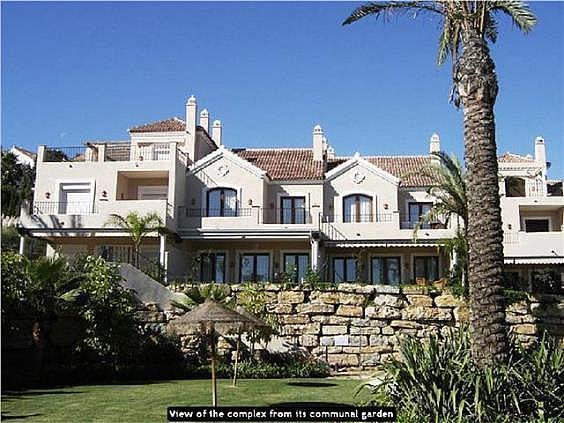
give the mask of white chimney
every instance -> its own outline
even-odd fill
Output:
[[[313,161],[324,161],[324,137],[323,130],[319,124],[314,127],[313,132]]]
[[[200,113],[200,126],[203,127],[209,134],[209,113],[207,109],[203,109]]]
[[[440,140],[440,138],[438,134],[434,133],[431,137],[430,139],[429,152],[432,153],[441,151]]]
[[[545,168],[547,159],[546,161],[545,143],[544,139],[540,136],[538,136],[535,140],[535,162],[543,166]]]
[[[188,98],[186,105],[186,116],[185,120],[186,126],[186,145],[189,153],[194,151],[195,147],[196,135],[196,126],[197,104],[196,99],[193,95]],[[194,160],[194,156],[192,155],[191,159]]]
[[[212,125],[212,132],[211,136],[218,147],[222,144],[222,125],[221,121],[217,120],[215,120]]]

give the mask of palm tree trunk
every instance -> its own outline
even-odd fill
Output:
[[[498,90],[494,64],[485,41],[472,29],[465,33],[463,41],[463,49],[455,76],[455,82],[463,105],[464,115],[465,157],[467,168],[468,222],[467,232],[469,252],[468,279],[470,290],[470,326],[472,337],[472,354],[476,364],[482,367],[505,361],[507,357],[507,342],[503,290],[503,238],[499,194],[494,114],[493,110]]]

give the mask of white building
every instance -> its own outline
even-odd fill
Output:
[[[174,118],[131,128],[128,141],[91,141],[80,147],[54,148],[39,146],[37,156],[37,175],[34,203],[22,210],[21,222],[29,235],[48,239],[54,246],[49,252],[103,254],[113,260],[127,260],[132,253],[127,233],[106,224],[111,214],[158,212],[170,231],[177,234],[176,241],[155,235],[144,241],[142,252],[160,262],[166,268],[169,280],[187,278],[215,282],[271,281],[292,270],[296,280],[303,278],[309,268],[321,269],[326,279],[338,282],[358,280],[392,284],[413,282],[418,278],[436,280],[448,274],[449,258],[437,247],[441,240],[453,236],[455,228],[440,222],[426,225],[414,241],[413,226],[435,201],[425,192],[430,182],[416,171],[432,160],[428,154],[409,156],[338,156],[328,144],[320,125],[313,127],[311,148],[228,149],[223,144],[221,122],[216,120],[210,127],[210,114],[205,109],[198,113],[196,99],[192,96],[187,100],[184,119]],[[552,195],[556,183],[547,188],[544,140],[536,139],[535,159],[511,154],[500,157],[500,180],[507,266],[509,270],[527,278],[535,277],[532,273],[547,267],[559,278],[564,266],[563,197]],[[440,138],[434,134],[429,143],[429,151],[440,151]]]
[[[35,165],[36,154],[24,148],[13,145],[9,150],[9,152],[15,155],[18,163],[25,165],[28,165],[33,168]]]

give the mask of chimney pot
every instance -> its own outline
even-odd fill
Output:
[[[214,141],[216,145],[221,146],[222,144],[222,124],[220,120],[215,120],[212,125],[212,132],[211,136]]]
[[[324,134],[321,127],[318,123],[313,129],[313,161],[324,161]]]
[[[203,127],[209,134],[209,113],[207,109],[203,109],[200,113],[200,126]]]

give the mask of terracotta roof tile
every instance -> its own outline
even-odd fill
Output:
[[[498,161],[502,163],[524,163],[522,162],[530,163],[534,161],[532,157],[530,156],[524,156],[517,154],[507,152],[507,153],[504,154],[498,157]]]
[[[234,152],[244,159],[261,169],[267,172],[268,176],[273,180],[322,180],[324,176],[323,162],[313,162],[313,154],[311,149],[294,149],[290,148],[284,149],[276,149],[246,149],[234,150]]]
[[[418,187],[431,185],[432,181],[428,178],[418,173],[421,168],[429,164],[431,160],[429,156],[364,156],[363,158],[381,169],[401,179],[400,187]],[[328,171],[350,159],[350,157],[338,157],[328,162]]]
[[[131,128],[129,129],[129,133],[159,132],[164,132],[185,131],[186,126],[184,121],[179,118],[175,117],[168,119],[149,123]]]

